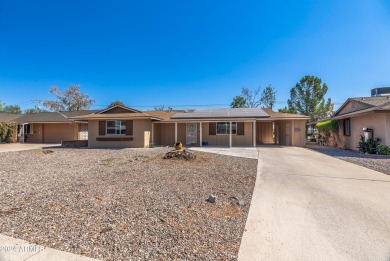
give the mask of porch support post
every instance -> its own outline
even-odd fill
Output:
[[[253,147],[256,147],[256,121],[253,121]]]
[[[229,122],[230,126],[229,131],[229,147],[232,147],[232,122]]]
[[[178,127],[177,122],[175,122],[175,144],[177,141],[177,135],[178,137],[177,127],[177,125]]]
[[[156,123],[152,122],[151,133],[151,142],[154,146],[154,124]]]
[[[200,142],[199,146],[202,147],[202,122],[200,122],[200,128],[199,126],[200,133],[199,138],[200,136]]]

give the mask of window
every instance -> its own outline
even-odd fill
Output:
[[[32,124],[25,124],[24,127],[24,134],[33,134],[33,128]]]
[[[217,122],[216,125],[216,131],[217,135],[225,135],[230,134],[230,122]],[[232,122],[232,133],[233,135],[237,134],[237,124],[236,122]]]
[[[106,124],[106,134],[120,135],[124,134],[122,135],[126,134],[126,121],[122,120],[116,120],[112,121],[107,121]]]
[[[343,128],[344,136],[350,136],[350,119],[344,119],[343,122]]]

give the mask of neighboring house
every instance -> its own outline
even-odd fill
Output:
[[[75,121],[70,119],[70,117],[79,116],[93,113],[97,110],[86,110],[84,111],[60,112],[46,112],[26,114],[14,119],[14,122],[19,123],[19,135],[24,137],[25,142],[50,143],[61,143],[62,141],[75,140],[88,140],[88,126],[86,121]]]
[[[14,122],[15,120],[16,119],[22,116],[21,114],[12,114],[4,113],[0,113],[0,122]]]
[[[379,138],[379,143],[390,147],[390,96],[379,96],[377,97],[371,97],[349,98],[336,112],[332,118],[340,121],[340,127],[345,139],[347,149],[358,150],[357,146],[361,136],[364,135],[363,128],[369,128],[373,130],[373,135],[375,138]]]
[[[311,118],[302,115],[274,112],[270,109],[250,108],[238,108],[178,111],[142,111],[118,105],[107,109],[87,115],[70,117],[71,121],[88,121],[88,141],[89,147],[146,147],[151,144],[172,146],[177,141],[181,141],[184,145],[199,146],[209,145],[214,146],[255,146],[259,144],[276,144],[296,146],[305,146],[305,123]]]

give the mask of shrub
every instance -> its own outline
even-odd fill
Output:
[[[344,137],[341,132],[342,132],[342,129],[339,129],[339,122],[336,120],[327,120],[329,121],[320,122],[316,124],[316,127],[319,132],[321,136],[325,137],[327,145],[338,147],[344,149],[346,144],[345,141]]]
[[[384,155],[390,155],[390,148],[384,145],[381,145],[379,144],[376,149],[377,154]]]
[[[2,142],[16,142],[17,140],[17,124],[15,123],[11,123],[1,122],[0,125],[0,138]]]
[[[376,154],[377,152],[378,142],[378,138],[371,138],[367,140],[365,138],[362,134],[361,137],[360,141],[358,145],[359,151],[364,152],[362,153]]]
[[[337,120],[327,120],[329,121],[321,122],[320,122],[316,124],[316,129],[317,127],[318,131],[322,133],[326,136],[330,136],[332,132],[336,133],[337,131],[338,133],[339,125]]]

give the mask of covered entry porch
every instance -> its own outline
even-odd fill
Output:
[[[179,141],[188,146],[200,147],[205,146],[242,147],[253,147],[264,144],[277,144],[291,146],[304,146],[305,138],[305,120],[285,120],[259,119],[261,120],[243,121],[187,121],[165,122],[153,122],[152,127],[151,142],[158,146],[170,146]]]

